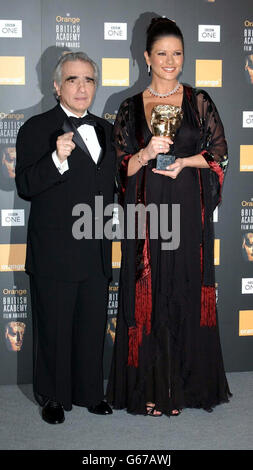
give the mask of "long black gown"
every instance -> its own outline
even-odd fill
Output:
[[[200,252],[201,236],[201,210],[199,177],[197,168],[184,168],[175,180],[152,172],[150,165],[146,171],[146,204],[155,203],[158,207],[162,203],[167,203],[169,208],[174,204],[180,204],[180,244],[177,250],[161,250],[161,237],[149,240],[152,284],[152,327],[150,335],[143,332],[142,342],[139,348],[139,358],[138,367],[128,366],[128,326],[124,313],[124,278],[131,262],[127,254],[128,240],[122,240],[122,265],[120,279],[120,292],[115,344],[113,353],[111,370],[107,390],[107,399],[115,409],[126,408],[128,412],[135,414],[145,414],[147,401],[156,403],[156,409],[168,414],[175,408],[193,407],[209,409],[220,403],[228,401],[230,394],[224,370],[218,326],[207,327],[200,326],[201,280]],[[199,126],[184,92],[182,107],[184,114],[183,120],[174,142],[174,152],[177,157],[187,157],[199,153]],[[134,137],[134,123],[130,118],[127,133],[120,128],[126,125],[127,116],[131,111],[131,98],[128,105],[124,107],[125,111],[121,111],[115,125],[115,142],[119,155],[133,153],[138,150]],[[145,118],[142,96],[140,94],[141,106],[141,125],[144,148],[152,137]],[[134,176],[128,178],[125,195],[125,204],[133,201],[136,180]]]

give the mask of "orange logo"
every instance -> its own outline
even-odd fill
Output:
[[[25,57],[21,56],[0,56],[0,85],[25,85]]]
[[[222,87],[222,60],[196,60],[196,87]]]
[[[252,336],[253,334],[253,310],[243,310],[239,311],[239,336]]]
[[[113,242],[112,245],[112,268],[117,268],[119,269],[121,265],[121,242]]]
[[[241,145],[240,148],[240,171],[253,171],[253,145]]]
[[[24,264],[25,266],[26,250],[26,244],[0,244],[0,272],[19,271],[24,271],[25,269]]]
[[[214,265],[220,265],[220,239],[215,239],[214,242]]]
[[[129,86],[129,58],[102,58],[102,86]]]

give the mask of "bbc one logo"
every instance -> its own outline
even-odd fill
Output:
[[[199,25],[198,28],[198,41],[201,42],[220,42],[220,25]]]
[[[105,22],[104,25],[104,39],[107,40],[127,40],[127,23],[111,23]]]
[[[24,218],[24,209],[12,210],[8,210],[4,209],[2,210],[1,211],[1,224],[3,227],[18,226],[23,226],[25,225]]]
[[[243,128],[252,128],[253,126],[253,111],[243,111]]]
[[[3,38],[22,38],[22,20],[0,20],[0,37]]]
[[[253,278],[242,278],[242,294],[253,294]]]

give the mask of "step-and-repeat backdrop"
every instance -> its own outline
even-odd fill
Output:
[[[27,383],[32,382],[32,329],[31,306],[28,277],[24,271],[27,223],[29,212],[29,203],[17,197],[14,180],[16,155],[15,146],[18,130],[27,119],[54,106],[52,71],[60,54],[65,50],[84,51],[98,63],[100,70],[100,83],[92,111],[113,123],[120,103],[126,98],[144,89],[150,81],[143,56],[145,48],[145,32],[151,18],[158,15],[163,15],[175,20],[182,29],[185,39],[185,62],[181,81],[207,90],[216,104],[224,124],[229,147],[230,163],[225,182],[222,203],[214,213],[215,229],[215,252],[214,263],[216,267],[217,301],[222,347],[227,371],[253,370],[253,134],[253,19],[252,0],[190,0],[128,0],[95,0],[91,2],[84,0],[13,0],[1,3],[0,18],[0,362],[0,384]],[[120,241],[115,239],[113,245],[113,280],[110,284],[104,365],[107,378],[115,333],[118,303],[119,271],[121,258]],[[115,211],[114,223],[116,229],[117,215]]]

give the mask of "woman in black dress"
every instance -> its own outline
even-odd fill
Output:
[[[140,238],[122,240],[122,262],[121,266],[119,308],[112,364],[107,390],[107,399],[115,409],[126,408],[129,413],[159,416],[163,413],[177,416],[182,408],[189,407],[202,408],[210,412],[216,404],[228,401],[230,393],[225,374],[220,343],[215,301],[215,296],[212,212],[220,200],[221,189],[227,161],[227,148],[223,127],[215,105],[207,93],[179,83],[178,78],[183,66],[184,46],[182,33],[174,21],[164,18],[152,19],[147,31],[147,46],[144,54],[148,68],[152,73],[151,85],[143,92],[124,101],[121,105],[115,122],[114,133],[119,164],[120,196],[126,212],[127,205],[140,203],[147,207],[152,202],[158,209],[166,203],[168,220],[173,223],[172,204],[180,204],[180,245],[175,249],[163,249],[164,237],[150,237],[153,228],[151,218],[147,214],[145,236]],[[168,104],[182,107],[183,120],[173,142],[169,137],[152,136],[150,125],[152,108],[159,104]],[[155,170],[157,153],[167,153],[172,145],[177,160],[164,171]]]

